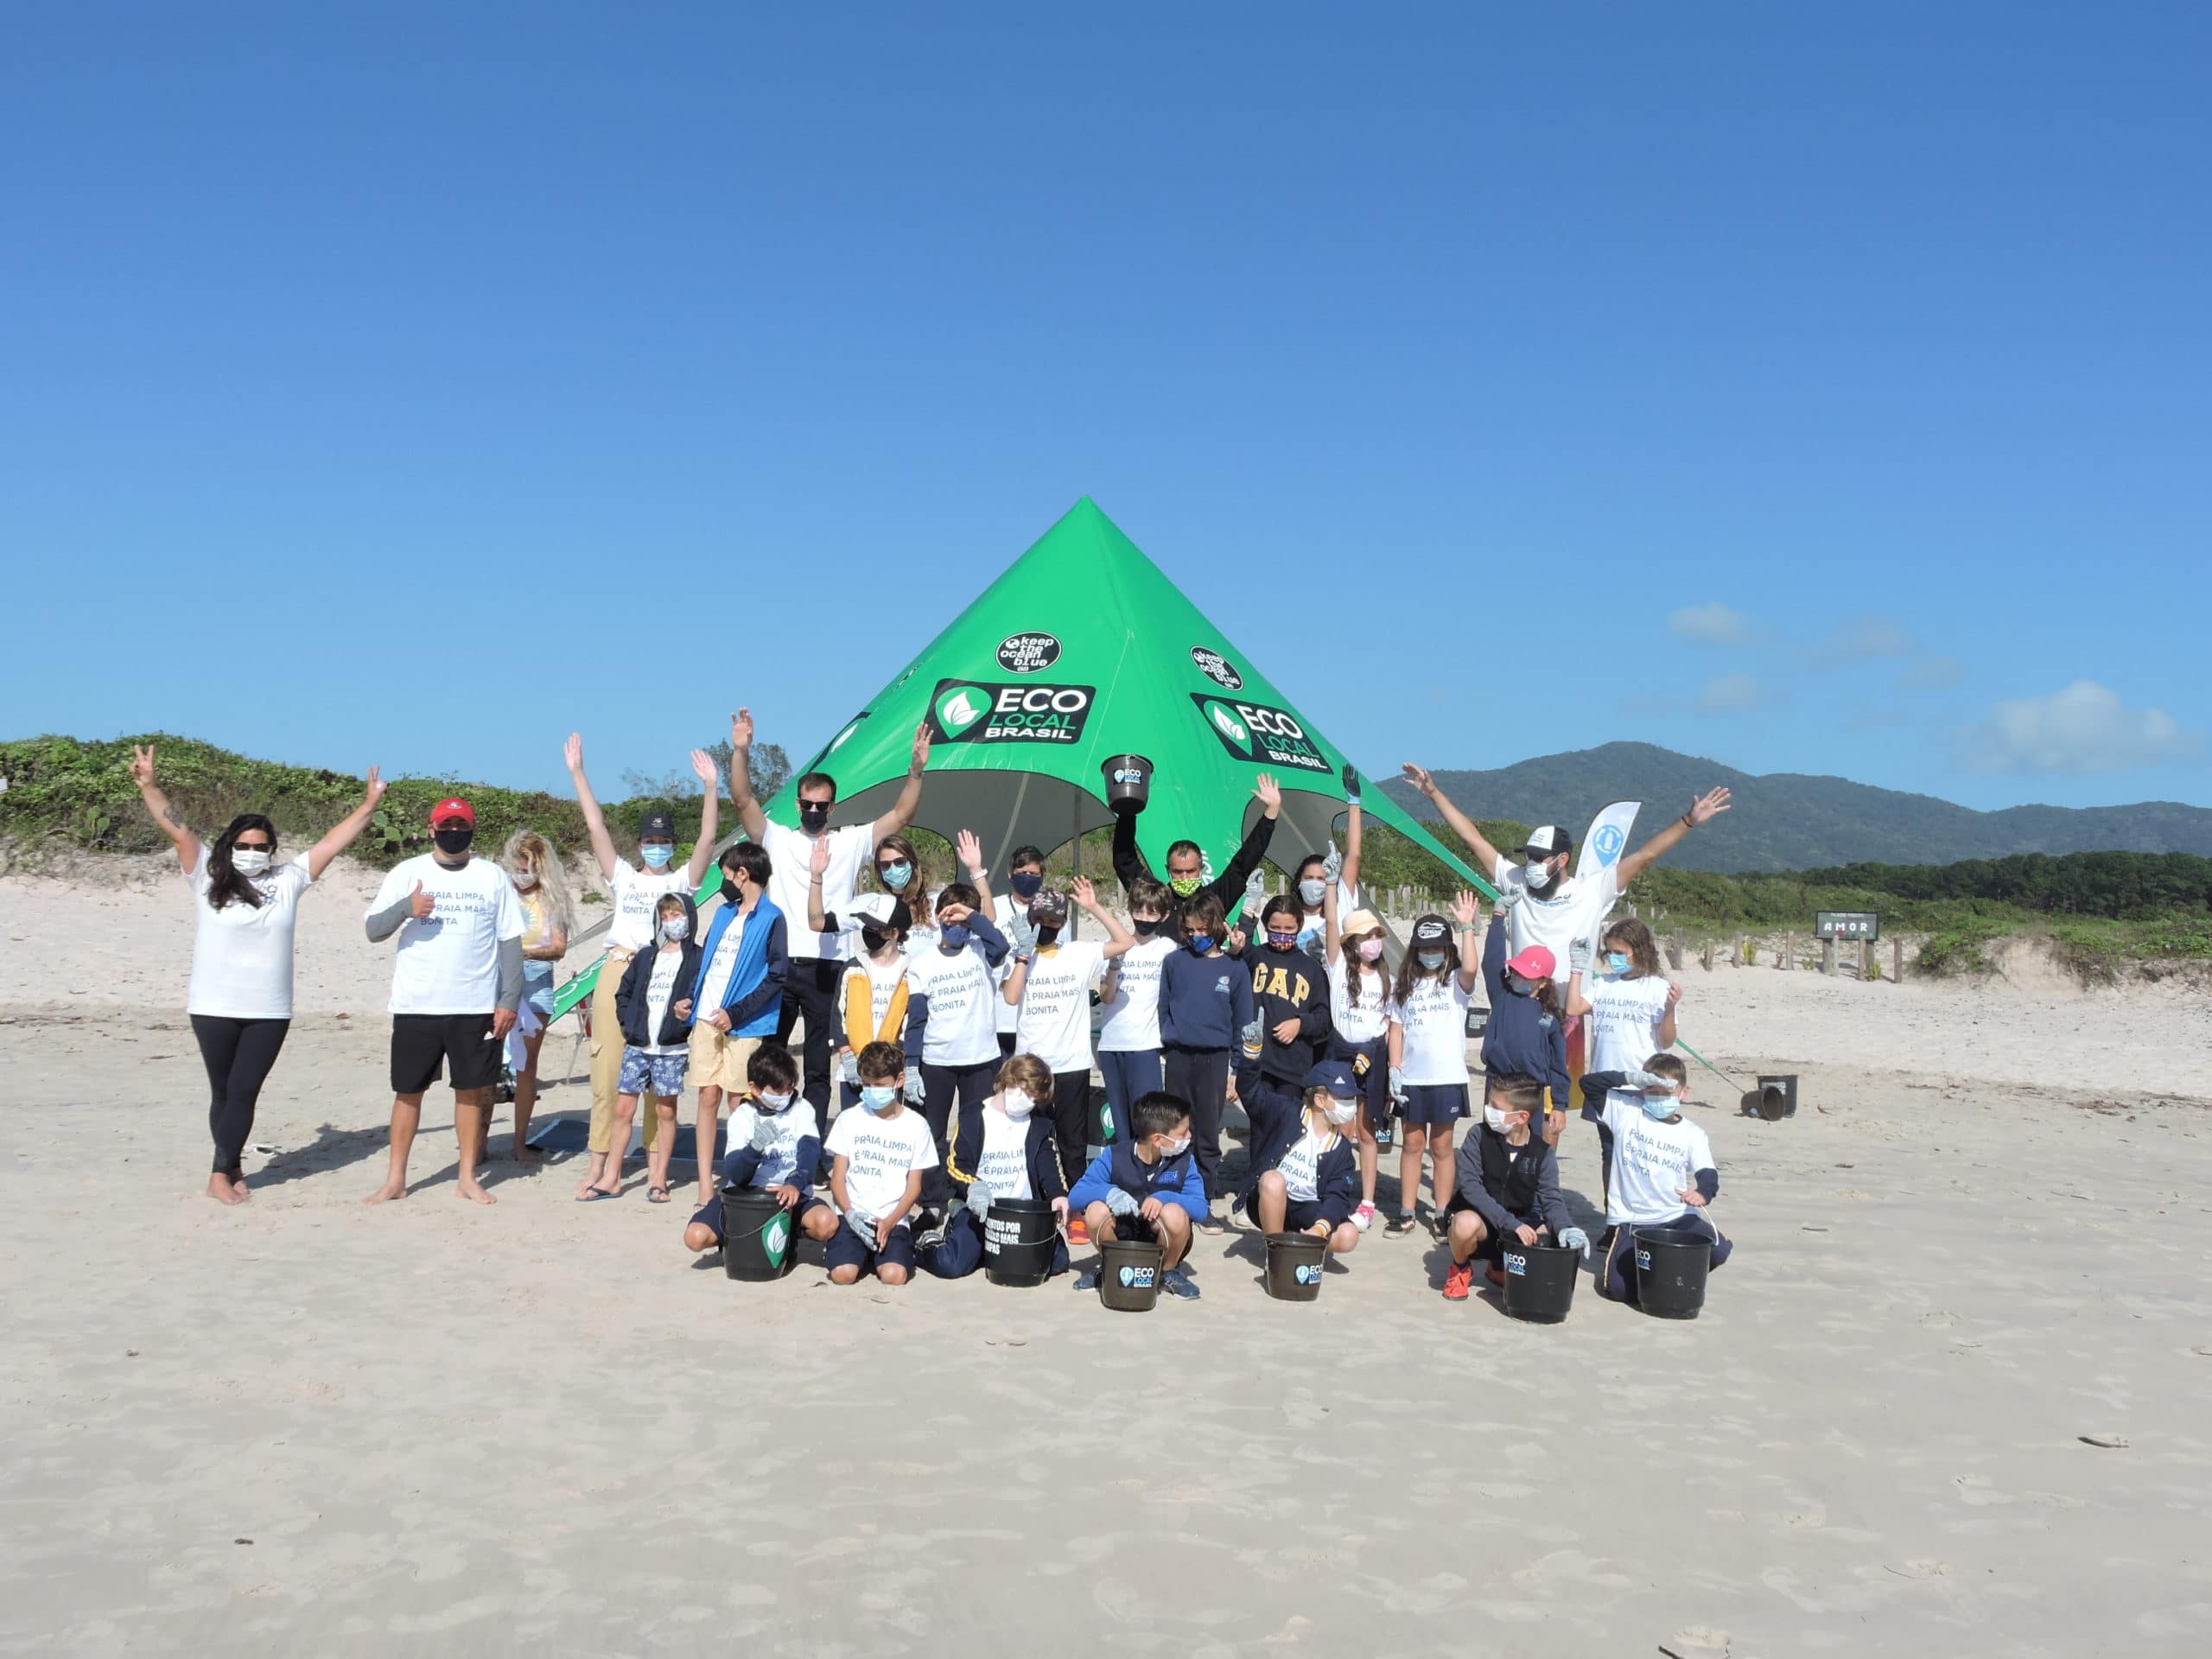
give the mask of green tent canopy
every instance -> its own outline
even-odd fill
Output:
[[[1138,819],[1138,842],[1154,871],[1164,870],[1167,845],[1187,836],[1221,869],[1262,809],[1251,793],[1258,774],[1273,773],[1284,794],[1269,858],[1283,868],[1325,847],[1344,813],[1344,756],[1086,496],[1046,532],[832,737],[766,807],[778,822],[797,823],[796,776],[820,769],[838,781],[837,823],[867,822],[893,804],[909,766],[914,728],[926,719],[935,739],[917,824],[950,839],[960,829],[975,830],[995,872],[1017,844],[1054,849],[1110,822],[1103,765],[1122,753],[1143,754],[1154,766],[1147,808]],[[1363,792],[1363,813],[1417,842],[1487,894],[1491,885],[1374,786]]]

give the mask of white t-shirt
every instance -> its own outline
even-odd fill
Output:
[[[1348,969],[1345,956],[1341,950],[1329,960],[1332,1025],[1337,1035],[1346,1043],[1363,1043],[1385,1036],[1389,1020],[1398,1016],[1389,974],[1382,968],[1359,963]],[[1359,976],[1359,998],[1356,1007],[1348,999],[1355,970]]]
[[[1318,1200],[1318,1166],[1321,1156],[1340,1139],[1333,1131],[1317,1135],[1308,1120],[1303,1135],[1287,1149],[1277,1168],[1285,1181],[1286,1197],[1293,1202],[1309,1203]]]
[[[1422,1086],[1463,1085],[1470,1079],[1465,1056],[1465,1019],[1471,995],[1456,972],[1447,971],[1443,980],[1425,979],[1416,982],[1394,1015],[1404,1030],[1401,1066],[1406,1084]]]
[[[1672,1123],[1652,1120],[1642,1110],[1640,1091],[1617,1090],[1609,1091],[1602,1116],[1613,1135],[1611,1186],[1607,1197],[1608,1224],[1655,1224],[1678,1218],[1688,1206],[1679,1194],[1695,1186],[1696,1171],[1717,1167],[1704,1129],[1686,1119]]]
[[[1103,943],[1079,939],[1039,950],[1030,967],[1018,1013],[1017,1050],[1034,1055],[1057,1073],[1090,1071],[1092,1063],[1090,994],[1105,970]]]
[[[1179,949],[1174,939],[1161,933],[1141,940],[1115,961],[1116,983],[1114,994],[1101,1005],[1103,1020],[1096,1046],[1101,1052],[1138,1052],[1160,1049],[1159,986],[1162,963]]]
[[[844,1110],[832,1122],[825,1150],[849,1160],[845,1176],[845,1193],[854,1211],[865,1218],[881,1219],[903,1198],[910,1173],[934,1168],[939,1161],[926,1120],[920,1112],[903,1108],[892,1114],[876,1115],[859,1107]]]
[[[430,854],[405,860],[388,873],[366,913],[372,916],[410,897],[417,882],[435,903],[429,918],[406,917],[398,930],[390,1011],[396,1014],[467,1014],[492,1013],[498,1001],[498,945],[505,940],[520,940],[525,923],[512,881],[497,863],[476,856],[457,869],[444,867]]]
[[[1588,1017],[1590,1033],[1587,1070],[1594,1071],[1622,1071],[1640,1069],[1660,1047],[1657,1033],[1665,1015],[1669,982],[1656,976],[1630,979],[1606,976],[1585,984],[1593,1010]]]
[[[297,904],[312,880],[307,852],[249,879],[263,902],[257,908],[236,900],[218,911],[208,905],[207,845],[203,842],[199,866],[186,874],[194,897],[196,931],[187,1006],[188,1014],[244,1020],[289,1019],[293,1012],[294,947]]]
[[[641,1046],[645,1052],[658,1055],[686,1052],[685,1044],[661,1045],[658,1040],[669,1006],[675,998],[677,977],[682,963],[683,951],[679,946],[658,950],[653,957],[646,987],[648,1044]]]
[[[612,913],[607,933],[608,947],[633,954],[653,944],[657,932],[656,908],[659,899],[669,893],[688,893],[691,887],[686,865],[674,863],[661,871],[642,870],[626,861],[618,860],[610,882]]]
[[[922,1058],[925,1064],[942,1066],[973,1065],[997,1059],[1000,1055],[993,1004],[1004,1000],[980,944],[974,942],[950,955],[938,947],[909,958],[906,976],[910,995],[929,998]]]
[[[782,1113],[765,1113],[750,1096],[746,1096],[732,1109],[725,1144],[728,1147],[750,1147],[762,1154],[752,1182],[756,1188],[790,1185],[806,1189],[815,1178],[815,1170],[798,1168],[798,1152],[802,1141],[820,1136],[813,1106],[803,1096],[797,1096]]]
[[[849,959],[852,940],[836,932],[815,933],[807,929],[813,840],[798,830],[769,820],[760,842],[772,863],[767,893],[786,918],[788,957],[794,959]],[[841,915],[852,903],[861,867],[875,849],[873,823],[839,828],[828,832],[831,855],[823,875],[822,903],[825,915]]]
[[[1024,939],[1030,936],[1027,922],[1027,908],[1025,902],[1018,906],[1014,899],[1003,893],[993,896],[992,914],[994,924],[1010,942],[1008,956],[1001,962],[996,976],[1001,987],[1014,968],[1013,951],[1024,948]],[[1020,1010],[1017,1006],[1005,1003],[1002,998],[996,1011],[996,1029],[1004,1034],[1017,1032]],[[1015,918],[1020,917],[1024,931],[1017,935]]]
[[[1594,949],[1604,922],[1620,895],[1617,872],[1610,867],[1586,879],[1556,879],[1541,899],[1528,891],[1523,865],[1500,854],[1493,868],[1493,880],[1502,893],[1522,895],[1508,913],[1509,956],[1516,956],[1534,944],[1551,950],[1555,963],[1554,977],[1563,987],[1571,973],[1569,945],[1578,939],[1590,942]]]
[[[871,1033],[880,1033],[897,989],[906,975],[909,959],[902,953],[885,965],[864,956],[855,960],[840,979],[838,1042],[842,1043],[849,1026],[848,1007],[855,989],[855,981],[865,980],[869,1001],[868,1029]],[[895,1044],[900,1042],[903,1033],[894,1032],[881,1039]]]
[[[1029,1199],[1034,1196],[1030,1178],[1027,1154],[1028,1122],[1016,1123],[1000,1110],[987,1106],[982,1116],[983,1141],[974,1175],[995,1198]]]
[[[722,1007],[749,918],[744,912],[734,912],[702,974],[695,1014],[700,1019]]]

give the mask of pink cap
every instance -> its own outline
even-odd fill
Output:
[[[1548,979],[1555,975],[1556,959],[1549,949],[1541,945],[1530,945],[1511,958],[1506,964],[1508,969],[1525,978],[1533,980]]]

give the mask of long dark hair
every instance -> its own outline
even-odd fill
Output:
[[[1419,967],[1416,959],[1418,953],[1410,941],[1401,961],[1395,990],[1396,998],[1402,1004],[1422,978],[1429,976],[1427,970]],[[1445,965],[1433,976],[1440,984],[1459,970],[1455,950],[1457,936],[1447,933]],[[1447,925],[1442,917],[1431,914],[1417,918],[1413,933],[1418,934],[1423,924],[1433,921],[1440,925]]]
[[[207,853],[207,868],[209,884],[207,896],[211,907],[220,910],[234,900],[257,909],[264,900],[251,880],[235,869],[232,855],[238,837],[248,830],[259,830],[268,836],[273,865],[277,837],[276,828],[269,817],[256,812],[238,815],[216,839]]]

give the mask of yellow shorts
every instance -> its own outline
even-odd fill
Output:
[[[688,1080],[694,1088],[718,1088],[734,1096],[743,1094],[748,1086],[747,1071],[751,1057],[763,1040],[756,1037],[734,1037],[703,1023],[695,1024],[690,1038]]]

